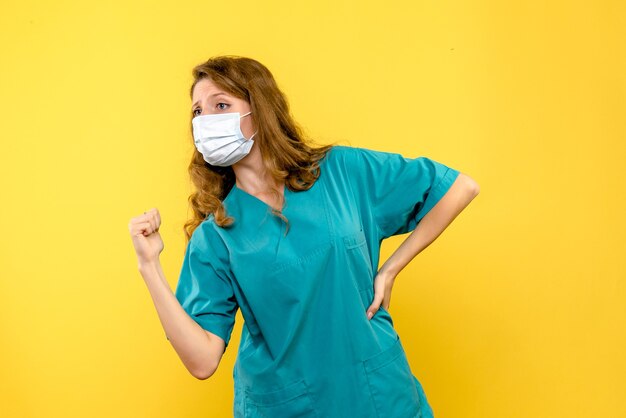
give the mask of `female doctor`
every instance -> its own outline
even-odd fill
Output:
[[[426,157],[409,158],[398,154],[340,145],[312,146],[290,114],[288,102],[267,68],[251,58],[219,55],[193,68],[191,126],[195,149],[188,169],[196,190],[189,198],[194,217],[185,224],[187,243],[175,293],[169,287],[158,259],[164,245],[158,231],[162,220],[156,207],[132,218],[128,226],[138,259],[138,267],[150,293],[166,336],[190,373],[198,379],[207,379],[214,374],[228,345],[238,308],[244,320],[234,373],[234,417],[313,417],[402,418],[434,416],[421,385],[411,370],[388,309],[395,277],[414,257],[435,240],[480,191],[476,182],[458,170]],[[387,237],[412,232],[379,269],[380,244]]]

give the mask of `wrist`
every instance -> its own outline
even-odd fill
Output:
[[[157,259],[149,260],[139,260],[138,263],[138,270],[142,273],[150,271],[158,271],[160,265],[160,261],[157,257]]]
[[[379,275],[384,275],[389,277],[390,278],[395,278],[398,274],[400,270],[392,263],[388,260],[381,267],[378,272]]]

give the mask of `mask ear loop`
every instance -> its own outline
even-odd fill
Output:
[[[240,119],[252,113],[250,110],[249,112],[241,116],[240,115]],[[248,140],[252,140],[252,138],[258,133],[258,129],[249,139],[248,137]]]

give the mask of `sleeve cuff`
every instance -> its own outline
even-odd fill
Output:
[[[428,194],[428,195],[422,207],[417,213],[415,217],[415,223],[417,224],[436,204],[446,193],[450,188],[461,172],[451,167],[448,167],[444,174]]]
[[[220,318],[218,314],[217,316],[211,315],[203,315],[199,316],[191,316],[203,329],[212,333],[218,336],[224,340],[226,348],[228,346],[232,329],[230,326],[223,324],[224,317]]]

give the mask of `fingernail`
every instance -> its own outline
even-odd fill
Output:
[[[373,315],[371,314],[373,313],[369,312],[367,313],[368,319],[371,319]]]

